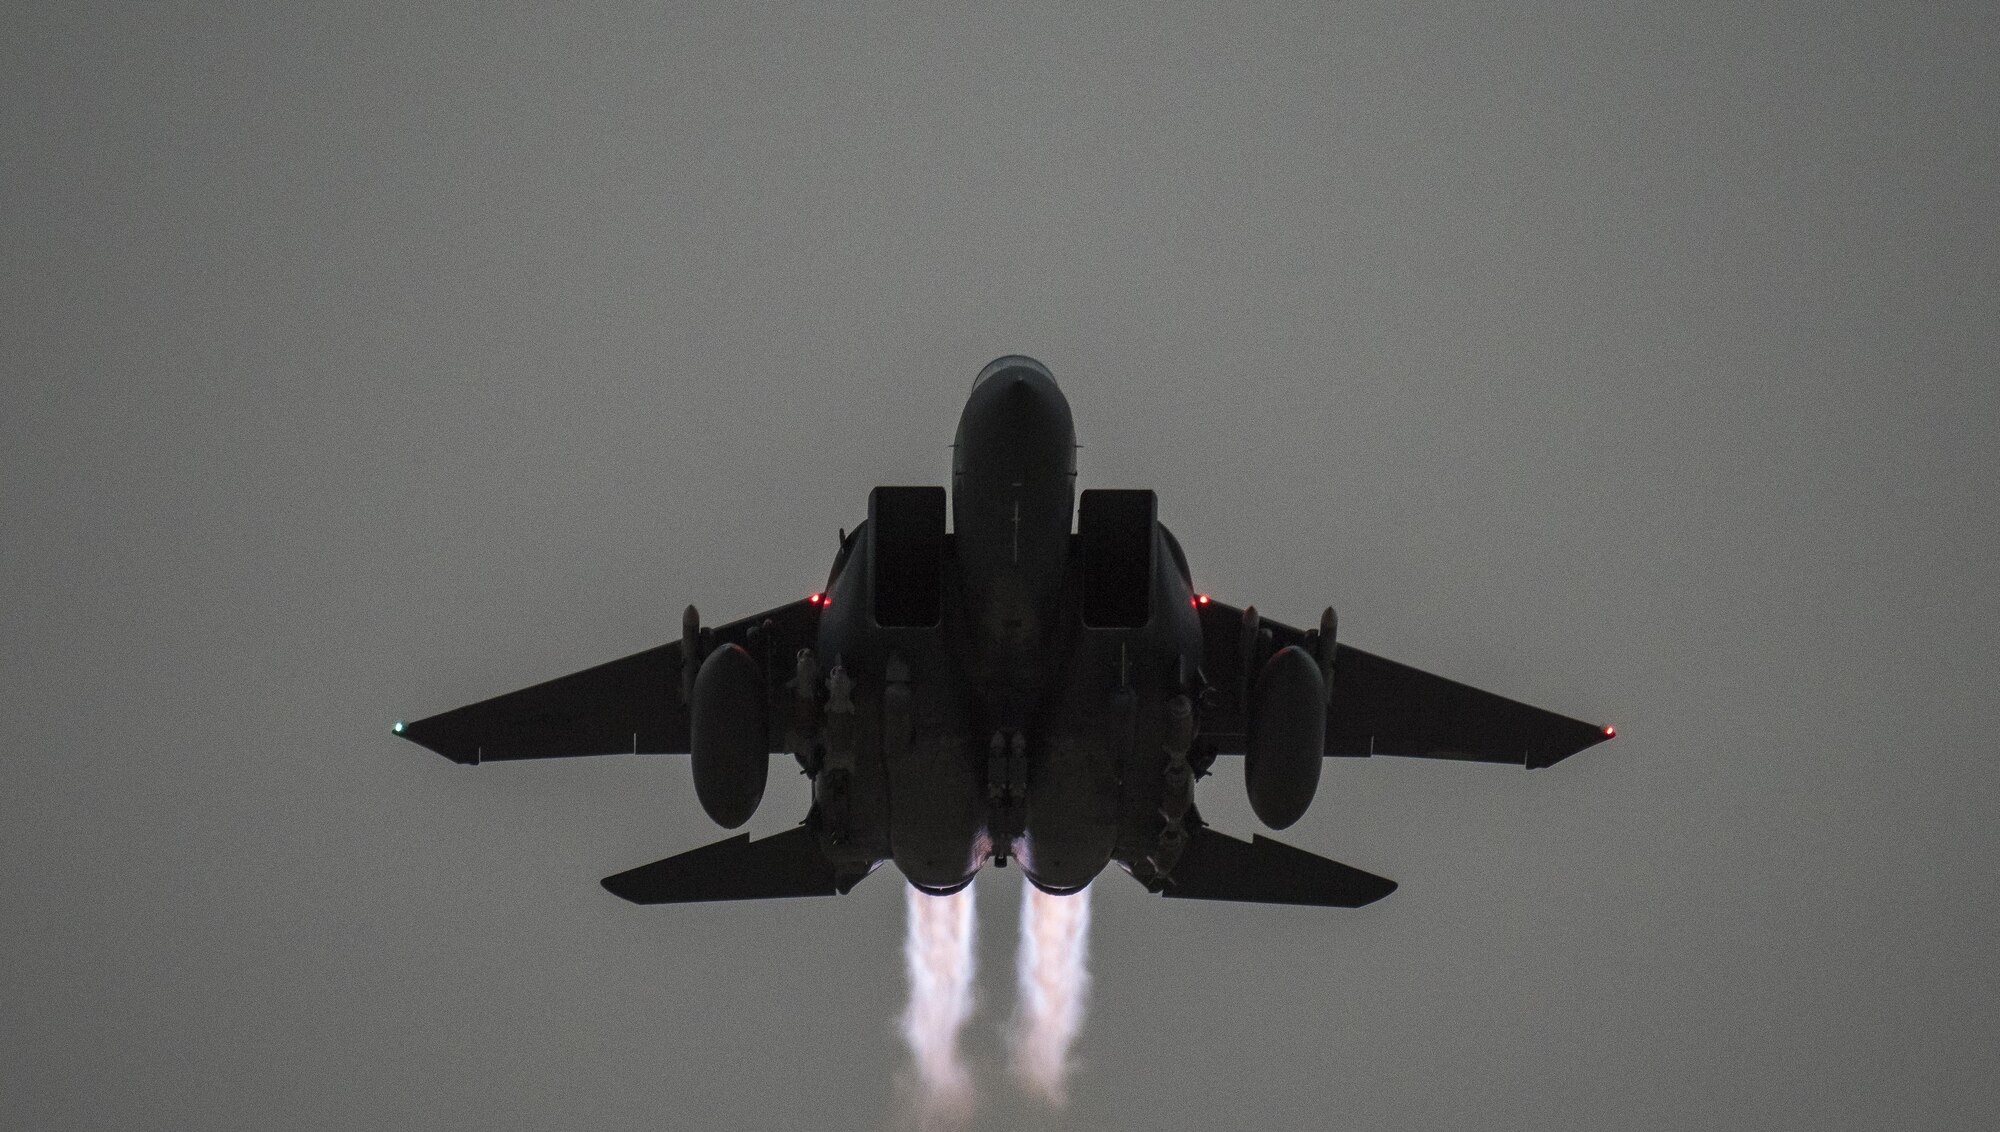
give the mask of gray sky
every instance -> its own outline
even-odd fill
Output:
[[[645,910],[607,896],[597,878],[714,839],[679,759],[458,767],[390,737],[387,726],[657,643],[689,600],[719,621],[812,591],[874,483],[944,483],[954,417],[978,365],[1011,350],[1047,361],[1076,408],[1084,486],[1154,486],[1205,590],[1297,622],[1334,603],[1353,644],[1619,728],[1621,739],[1546,772],[1386,759],[1333,765],[1291,842],[1401,881],[1393,898],[1357,913],[1160,902],[1114,872],[1097,885],[1094,998],[1067,1113],[1029,1105],[1000,1074],[1018,874],[981,879],[982,1009],[968,1034],[989,1128],[1786,1129],[1991,1126],[2000,1056],[1994,675],[2000,638],[1996,20],[1984,5],[1394,5],[1277,7],[629,7],[12,5],[0,36],[0,508],[0,752],[0,1125],[24,1128],[879,1128],[893,1116],[902,902],[892,873],[837,901]],[[1197,789],[1212,822],[1253,832],[1240,774],[1228,767]],[[776,831],[804,812],[804,780],[779,773],[752,830]]]

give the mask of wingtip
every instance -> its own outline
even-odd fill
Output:
[[[1545,769],[1589,748],[1617,737],[1617,728],[1611,725],[1593,725],[1575,721],[1574,730],[1568,742],[1562,746],[1549,746],[1538,752],[1531,752],[1524,764],[1526,768],[1532,770]]]
[[[636,896],[626,880],[627,874],[621,873],[602,878],[600,884],[609,893],[619,898],[635,904],[642,903]]]
[[[1351,870],[1355,884],[1353,902],[1345,906],[1352,908],[1366,907],[1391,895],[1399,888],[1398,882],[1352,866],[1343,866]]]
[[[1569,754],[1573,754],[1597,745],[1617,738],[1619,730],[1613,725],[1606,724],[1594,726],[1591,731]]]
[[[391,727],[391,732],[396,736],[412,742],[425,749],[433,752],[461,765],[477,765],[480,761],[480,748],[474,748],[469,751],[455,751],[440,745],[431,738],[425,738],[427,719],[411,722],[396,720]]]

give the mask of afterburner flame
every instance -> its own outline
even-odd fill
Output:
[[[1015,1021],[1010,1035],[1014,1072],[1025,1087],[1055,1105],[1066,1104],[1071,1045],[1081,1029],[1088,990],[1087,941],[1089,922],[1089,888],[1068,896],[1051,896],[1024,882],[1019,951],[1017,955],[1018,993]]]
[[[958,1037],[973,1008],[974,887],[970,885],[951,896],[932,896],[906,885],[908,932],[904,949],[910,986],[910,1000],[901,1020],[901,1030],[911,1050],[915,1081],[916,1123],[928,1132],[961,1126],[969,1120],[972,1108],[971,1078],[959,1055]]]

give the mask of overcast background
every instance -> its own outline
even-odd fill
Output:
[[[1549,771],[1387,759],[1333,764],[1291,842],[1399,880],[1395,896],[1358,913],[1159,901],[1114,871],[1096,886],[1095,992],[1068,1112],[1031,1105],[1006,1083],[996,1031],[1010,1009],[1018,872],[980,879],[981,1010],[968,1032],[988,1129],[1968,1129],[1994,1126],[2000,1049],[1994,675],[2000,650],[1996,19],[1987,5],[1652,5],[930,6],[73,5],[10,5],[0,19],[2,502],[0,631],[0,1123],[12,1128],[880,1128],[895,1120],[902,900],[892,871],[839,900],[643,910],[607,896],[597,878],[713,839],[681,760],[621,758],[464,769],[391,737],[386,727],[667,640],[686,601],[721,621],[811,592],[875,483],[944,483],[955,415],[980,364],[1016,350],[1048,362],[1075,406],[1084,486],[1153,486],[1204,590],[1300,624],[1331,602],[1356,645],[1621,730],[1619,739]],[[1243,836],[1256,829],[1233,766],[1197,788],[1210,820]],[[800,817],[805,783],[777,762],[756,833]]]

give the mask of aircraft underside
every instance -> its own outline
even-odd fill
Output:
[[[813,782],[813,804],[798,826],[758,841],[740,835],[605,878],[609,891],[639,904],[844,894],[886,861],[933,894],[962,889],[984,865],[1014,862],[1044,892],[1075,892],[1113,863],[1158,894],[1191,898],[1356,907],[1391,893],[1395,883],[1257,834],[1246,842],[1206,826],[1194,803],[1194,786],[1219,756],[1242,755],[1253,812],[1272,830],[1292,825],[1312,802],[1324,758],[1399,755],[1547,767],[1613,732],[1388,661],[1339,642],[1332,609],[1304,631],[1195,592],[1180,545],[1158,519],[1150,490],[1074,491],[1074,436],[1067,404],[1040,364],[1009,356],[982,371],[960,423],[951,495],[942,487],[876,487],[867,521],[843,538],[824,591],[751,617],[708,628],[689,607],[680,640],[549,682],[397,727],[398,733],[461,763],[598,754],[689,754],[696,792],[707,814],[727,829],[743,826],[759,806],[772,753],[791,753]]]

